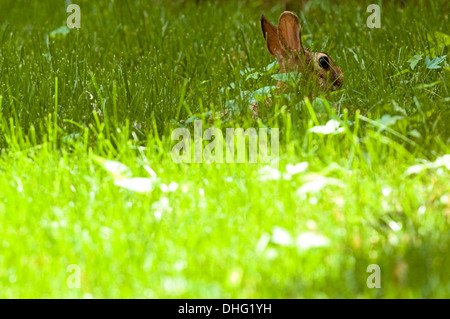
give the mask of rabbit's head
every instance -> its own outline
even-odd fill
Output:
[[[343,75],[341,70],[326,53],[318,52],[312,52],[303,47],[301,40],[301,28],[297,15],[289,11],[285,11],[280,15],[277,27],[267,21],[263,14],[261,17],[261,25],[264,37],[266,41],[269,52],[276,57],[280,66],[280,73],[311,71],[317,75],[319,85],[324,89],[333,91],[338,89],[342,86],[343,80]]]

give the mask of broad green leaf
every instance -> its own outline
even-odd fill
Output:
[[[392,103],[394,111],[401,113],[405,116],[407,116],[408,115],[406,111],[401,107],[400,106],[395,100],[392,100]]]
[[[240,71],[240,74],[243,75],[247,74],[253,71],[255,69],[251,68],[247,68],[245,69]]]
[[[187,119],[186,118],[185,124],[188,124],[193,122],[199,119],[198,116],[194,116],[196,115],[192,116]]]
[[[253,97],[264,97],[270,95],[270,93],[277,87],[273,86],[266,86],[261,88],[257,90],[256,90],[251,93]]]
[[[272,78],[288,83],[289,82],[294,82],[299,80],[301,76],[301,73],[295,72],[290,72],[288,73],[281,73],[272,75]]]
[[[446,55],[441,57],[437,57],[432,60],[430,60],[427,56],[425,59],[425,66],[429,69],[438,69],[442,67],[438,65],[441,63],[445,60],[446,56]]]
[[[281,81],[285,83],[291,85],[289,86],[295,87],[297,86],[299,82],[301,77],[301,73],[295,72],[291,72],[287,73],[281,73],[272,75],[272,79],[273,78],[276,80]]]
[[[313,108],[317,115],[319,113],[324,113],[328,111],[331,107],[326,99],[320,97],[313,99],[312,106]]]
[[[432,43],[437,45],[438,47],[449,46],[450,46],[450,36],[444,33],[437,31],[432,34],[428,34],[427,37],[428,41]]]
[[[246,81],[250,79],[251,78],[257,80],[259,78],[260,74],[260,72],[252,72],[254,73],[250,73],[248,76],[247,74]]]
[[[381,118],[378,122],[383,125],[387,126],[395,124],[398,120],[400,120],[404,118],[403,116],[397,116],[399,115],[393,116],[389,115],[391,114],[386,114],[381,117]]]
[[[410,65],[410,66],[413,71],[415,67],[420,60],[422,60],[422,58],[423,54],[419,54],[421,55],[413,55],[415,56],[407,61]]]
[[[275,71],[276,67],[278,64],[278,63],[275,59],[275,61],[266,66],[265,69],[268,72]]]
[[[430,59],[431,58],[434,58],[442,54],[442,47],[440,48],[436,47],[432,47],[426,50],[427,53],[428,51]]]
[[[250,104],[256,102],[264,102],[267,98],[272,96],[271,94],[274,89],[276,89],[276,86],[266,86],[249,93],[247,99]]]
[[[57,29],[50,32],[49,35],[52,39],[53,38],[57,36],[63,36],[67,35],[70,31],[70,29],[66,26],[61,26],[61,27]]]
[[[410,131],[410,135],[417,138],[421,138],[422,136],[418,130],[414,129]]]

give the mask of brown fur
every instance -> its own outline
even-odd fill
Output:
[[[329,90],[333,91],[339,89],[343,83],[343,75],[341,70],[332,60],[327,54],[320,52],[312,52],[303,47],[301,40],[301,29],[298,17],[294,12],[286,11],[279,16],[278,27],[271,24],[262,14],[260,20],[263,33],[269,52],[276,57],[280,67],[280,73],[293,72],[301,72],[305,71],[309,73],[314,72],[317,74],[318,84],[325,90]],[[325,56],[329,62],[329,67],[326,69],[322,67],[319,60]]]

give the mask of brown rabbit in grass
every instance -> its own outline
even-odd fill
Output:
[[[260,19],[262,31],[267,44],[268,49],[271,54],[276,57],[280,68],[280,73],[294,72],[305,73],[309,74],[311,79],[317,79],[320,88],[326,91],[332,91],[337,90],[343,85],[343,74],[341,70],[326,53],[310,51],[303,47],[301,40],[301,29],[298,17],[294,12],[286,11],[280,15],[277,27],[267,21],[263,14]],[[258,117],[258,110],[256,102],[249,105],[252,112],[252,118]],[[278,81],[278,88],[282,89],[282,82]],[[271,102],[270,98],[267,102]]]
[[[271,54],[276,57],[280,67],[280,73],[293,72],[307,72],[316,76],[319,84],[323,89],[332,91],[337,90],[343,85],[343,75],[341,70],[326,53],[318,52],[312,52],[303,47],[301,40],[301,29],[299,19],[295,13],[289,11],[285,11],[280,15],[277,27],[267,21],[263,14],[260,19],[262,31],[267,44],[268,49]],[[278,88],[282,84],[278,82]]]

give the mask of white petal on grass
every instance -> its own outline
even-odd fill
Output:
[[[281,172],[276,168],[266,165],[261,168],[259,172],[260,176],[260,179],[264,181],[277,180],[279,180],[281,177]]]
[[[133,178],[116,179],[114,182],[115,185],[135,192],[142,193],[147,193],[152,191],[153,189],[154,184],[154,180],[149,178],[137,177]]]
[[[344,131],[344,127],[340,127],[340,123],[336,120],[330,120],[323,126],[316,126],[309,129],[309,131],[319,134],[326,134],[324,135],[331,134],[336,134],[340,133]]]
[[[317,229],[317,225],[315,221],[310,219],[311,220],[307,220],[306,223],[306,227],[310,230],[316,231],[315,230]]]
[[[186,279],[182,277],[166,277],[162,279],[162,286],[166,293],[170,295],[176,296],[181,294],[185,292],[186,291],[187,283]]]
[[[450,170],[450,154],[447,154],[437,158],[434,162],[427,162],[423,164],[419,164],[413,165],[408,168],[405,173],[407,175],[418,174],[427,169],[434,169],[442,167],[444,167],[448,170]]]
[[[256,251],[260,253],[264,251],[266,248],[270,240],[271,236],[267,233],[263,233],[258,241],[257,245],[256,246]]]
[[[303,172],[308,168],[308,162],[302,162],[295,165],[289,164],[286,166],[286,170],[288,174],[293,175]]]
[[[299,234],[296,239],[296,243],[298,248],[302,250],[304,250],[312,248],[322,247],[326,247],[330,245],[330,240],[326,237],[322,235],[312,232],[305,232],[300,234]]]
[[[174,266],[174,270],[177,270],[175,271],[180,272],[184,270],[188,265],[186,261],[184,260],[179,260],[175,262],[173,266]]]
[[[167,197],[163,196],[157,201],[152,204],[152,207],[153,213],[157,221],[158,220],[159,221],[162,217],[164,213],[173,211],[172,210],[172,206],[171,208],[169,200]]]
[[[284,246],[288,246],[292,245],[293,241],[293,240],[290,234],[287,230],[283,228],[278,226],[274,226],[272,230],[272,242],[279,245]]]
[[[434,163],[434,167],[440,167],[444,166],[445,167],[449,170],[450,170],[450,154],[447,154],[443,156],[436,159],[436,161]]]
[[[100,228],[100,232],[99,235],[102,239],[107,240],[113,235],[113,231],[112,229],[105,226],[103,226]]]
[[[423,205],[419,207],[418,212],[421,216],[422,215],[425,214],[426,210],[426,207]]]
[[[413,165],[408,168],[405,173],[407,175],[418,174],[420,173],[427,168],[426,164],[416,164],[418,165]]]
[[[161,197],[158,202],[153,203],[152,207],[153,206],[157,207],[162,210],[170,210],[171,208],[169,203],[169,199],[166,197]]]
[[[154,217],[157,218],[155,219],[159,221],[160,220],[162,216],[162,212],[158,210],[154,211]]]
[[[402,224],[400,223],[398,223],[394,221],[390,221],[389,224],[390,228],[394,231],[396,232],[397,231],[401,230],[402,226]]]
[[[175,192],[178,188],[179,185],[177,185],[179,184],[175,182],[171,182],[168,186],[168,191],[173,192]]]
[[[156,176],[157,178],[157,175],[152,168],[147,165],[145,165],[144,168],[149,174],[150,176],[155,178]]]
[[[169,186],[164,183],[159,184],[159,186],[162,192],[166,193],[169,192],[174,192],[178,189],[179,185],[178,183],[174,182],[170,182]]]
[[[105,169],[109,172],[115,176],[119,176],[130,177],[132,176],[131,170],[124,164],[120,162],[116,161],[108,160],[104,160],[102,163]]]
[[[318,199],[316,197],[312,196],[309,198],[309,201],[311,205],[316,205],[318,203]]]
[[[337,186],[342,188],[345,186],[344,185],[340,180],[333,178],[324,177],[319,175],[315,179],[305,183],[301,187],[297,189],[297,195],[302,196],[309,193],[316,193],[320,191],[325,187],[329,185]]]
[[[265,252],[265,254],[264,254],[266,258],[270,260],[275,259],[278,255],[278,253],[276,249],[274,248],[268,248]]]
[[[383,187],[382,190],[382,194],[387,197],[388,196],[391,194],[392,190],[390,187]]]
[[[233,285],[237,285],[241,282],[242,276],[242,270],[238,269],[236,269],[232,271],[229,277],[229,283]]]
[[[392,233],[390,235],[389,233],[388,239],[389,243],[394,246],[397,246],[399,242],[399,237]]]

